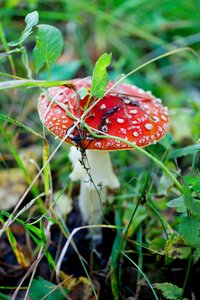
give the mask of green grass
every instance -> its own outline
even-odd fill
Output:
[[[99,300],[107,298],[117,300],[137,296],[141,299],[147,295],[151,299],[174,299],[177,292],[180,299],[188,298],[199,293],[191,269],[198,273],[200,253],[200,199],[199,146],[200,124],[199,64],[200,40],[199,1],[149,1],[145,0],[129,1],[41,1],[37,0],[26,3],[4,1],[0,13],[0,144],[0,202],[17,199],[16,203],[8,209],[4,209],[3,204],[0,216],[1,224],[1,245],[8,246],[16,265],[22,272],[15,282],[8,285],[4,280],[0,281],[0,291],[5,299],[19,295],[19,299],[27,299],[29,293],[37,297],[36,289],[45,283],[40,279],[42,266],[46,268],[46,279],[53,288],[44,287],[43,293],[48,300],[53,292],[60,299],[64,299],[63,292],[71,297],[73,289],[77,291],[83,286],[87,287],[88,297],[92,295]],[[112,53],[112,61],[108,69],[109,78],[119,81],[125,80],[146,90],[150,90],[168,106],[171,117],[171,133],[158,143],[143,149],[129,143],[133,150],[110,154],[114,168],[119,177],[121,188],[108,194],[108,203],[105,209],[104,223],[97,226],[82,226],[78,221],[77,211],[70,211],[65,215],[57,209],[56,204],[61,198],[76,201],[79,191],[79,182],[72,183],[69,177],[71,166],[68,156],[69,146],[62,141],[57,140],[43,128],[37,113],[37,99],[41,91],[47,91],[47,87],[68,84],[68,78],[91,76],[97,59],[105,52]],[[27,14],[35,10],[39,11],[39,24],[46,24],[54,26],[62,32],[64,44],[61,56],[52,53],[47,48],[52,42],[54,30],[51,37],[45,40],[46,44],[37,45],[39,51],[47,51],[45,56],[35,58],[33,50],[38,32],[37,26],[28,27],[30,36],[14,48],[9,42],[18,40],[25,27],[24,19]],[[102,245],[97,250],[94,241],[88,242],[84,231],[87,227],[91,231],[100,227],[112,237],[109,245]],[[0,246],[1,262],[11,265],[10,259]],[[106,62],[102,74],[96,68],[97,76],[105,76],[100,87],[106,86]],[[181,274],[178,279],[171,276],[174,267],[181,268]],[[102,137],[86,125],[83,118],[79,122],[89,130],[94,137]],[[72,260],[76,268],[72,270],[68,259]],[[71,247],[75,253],[71,257]],[[8,272],[15,272],[10,267]],[[96,88],[94,95],[100,91]],[[86,108],[85,115],[90,109]]]

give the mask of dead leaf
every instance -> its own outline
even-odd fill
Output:
[[[61,276],[64,280],[64,287],[68,289],[70,291],[69,295],[71,299],[76,300],[92,300],[94,299],[94,295],[92,287],[90,282],[88,279],[88,278],[81,276],[77,278],[73,277],[68,275],[63,272],[61,272]],[[100,286],[97,280],[92,280],[92,283],[98,295],[100,290]]]
[[[27,189],[28,185],[27,181],[21,169],[16,167],[17,168],[8,168],[0,169],[0,209],[3,210],[8,210],[15,206],[21,196],[25,191]],[[27,171],[31,179],[32,178],[33,179],[37,173],[37,171],[36,167],[33,162],[33,161],[37,161],[38,157],[37,153],[34,149],[30,148],[32,149],[28,149],[21,151],[20,156]]]

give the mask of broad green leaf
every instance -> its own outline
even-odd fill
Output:
[[[195,216],[200,217],[200,201],[195,199],[192,194],[191,190],[189,188],[185,187],[184,188],[184,202],[186,206],[188,211],[189,211],[191,215]]]
[[[149,247],[151,250],[163,252],[162,251],[166,243],[166,240],[164,238],[160,237],[157,237],[153,239],[150,244]]]
[[[184,199],[181,195],[180,197],[174,199],[170,201],[166,204],[167,207],[176,208],[177,212],[181,213],[186,212],[187,209],[185,203],[184,204]]]
[[[25,28],[23,32],[22,32],[20,37],[18,41],[10,42],[9,45],[12,46],[16,46],[24,42],[27,38],[32,32],[32,28],[38,24],[39,19],[39,15],[37,11],[35,11],[33,12],[28,14],[25,18],[26,27]]]
[[[56,285],[48,281],[43,279],[42,277],[38,277],[38,279],[34,279],[30,289],[30,295],[31,299],[37,300],[41,300],[44,296],[45,298],[47,300],[62,300],[65,298],[63,294],[62,293],[63,292],[65,292],[67,295],[68,291],[65,289],[63,287],[61,292],[60,288],[59,288],[55,289],[55,287],[57,286]],[[45,297],[48,293],[50,293],[54,288],[55,290],[50,294],[49,296]]]
[[[192,145],[182,148],[172,151],[169,155],[168,158],[173,159],[180,157],[189,155],[193,155],[198,151],[200,151],[200,143],[198,143],[193,145]]]
[[[178,300],[182,298],[183,289],[173,284],[166,282],[164,283],[158,283],[154,284],[154,287],[162,292],[163,296],[167,299],[174,300]]]
[[[189,209],[192,207],[193,199],[192,193],[190,189],[188,187],[184,186],[183,191],[184,202],[188,210]]]
[[[104,53],[97,61],[95,65],[92,78],[92,82],[91,86],[90,95],[95,97],[97,98],[101,98],[104,96],[107,85],[109,81],[109,79],[106,68],[110,65],[111,59],[111,54]]]
[[[46,65],[48,70],[49,69],[51,65],[55,62],[60,55],[62,51],[63,47],[63,39],[60,30],[55,27],[51,25],[47,25],[43,24],[44,25],[38,25],[38,30],[36,38],[36,43],[35,47],[33,51],[34,59],[35,59],[36,73],[38,73],[43,66]]]
[[[187,245],[193,246],[197,245],[200,241],[200,235],[199,237],[200,229],[200,225],[198,221],[192,217],[188,216],[181,216],[178,231],[181,237],[186,244]]]
[[[173,144],[172,143],[173,138],[172,137],[171,133],[168,132],[165,136],[165,137],[160,140],[159,142],[164,148],[168,150],[169,149],[169,145]]]
[[[180,237],[181,236],[174,236],[173,239],[169,239],[164,250],[165,255],[170,258],[175,259],[184,259],[188,258],[191,253],[191,248],[190,246],[186,246],[184,242]]]
[[[196,218],[200,218],[200,201],[198,200],[193,199],[193,202],[191,206],[188,210],[191,214],[192,215],[198,217]]]
[[[184,178],[184,182],[186,186],[192,187],[193,192],[194,191],[198,191],[196,192],[200,191],[200,176],[185,176]]]

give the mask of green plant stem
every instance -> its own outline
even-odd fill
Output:
[[[125,252],[122,252],[122,255],[128,259],[137,269],[142,275],[143,276],[145,280],[148,284],[151,289],[154,296],[156,300],[160,300],[159,299],[152,285],[147,277],[136,263],[127,255],[126,254]]]
[[[136,205],[136,206],[127,225],[125,228],[123,234],[122,232],[123,238],[122,236],[121,242],[119,248],[119,252],[121,251],[123,247],[124,241],[128,232],[128,230],[132,222],[137,210],[139,206],[142,201],[142,198],[140,198]]]
[[[123,244],[125,243],[121,243],[121,232],[122,232],[118,227],[117,232],[112,248],[112,250],[110,262],[110,270],[111,286],[113,295],[115,300],[119,300],[119,277],[120,275],[118,271],[118,261],[120,254],[120,250],[118,249],[124,250],[120,247],[125,245]],[[118,201],[118,206],[115,213],[115,224],[120,227],[122,227],[123,226],[122,221],[122,208],[119,202]]]
[[[183,298],[183,294],[184,294],[187,283],[188,280],[191,267],[192,259],[192,254],[190,254],[190,255],[187,268],[186,274],[182,290],[183,290],[181,300]]]
[[[174,233],[171,227],[163,217],[160,213],[156,207],[154,203],[150,198],[149,196],[148,199],[147,203],[153,211],[155,214],[159,219],[161,223],[167,239],[169,239],[169,235],[168,234],[167,229],[169,230],[171,234],[175,234]]]
[[[140,224],[140,226],[137,233],[137,238],[138,246],[137,244],[138,256],[138,265],[141,270],[143,266],[143,259],[142,246],[141,248],[142,242],[142,227]],[[137,286],[139,286],[139,282],[141,278],[141,274],[139,271],[137,278]]]
[[[2,72],[0,72],[0,76],[8,77],[18,80],[24,80],[24,78],[14,75]]]
[[[20,48],[16,48],[16,49],[11,50],[4,53],[0,53],[0,59],[1,59],[8,56],[9,58],[11,54],[20,53],[24,51]]]

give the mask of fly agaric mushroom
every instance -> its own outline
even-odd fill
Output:
[[[94,206],[93,222],[97,223],[101,215],[100,197],[103,205],[106,199],[106,187],[117,188],[121,185],[113,171],[108,151],[126,150],[131,148],[131,145],[117,139],[119,137],[135,144],[140,147],[144,147],[155,143],[159,140],[167,133],[169,126],[169,122],[168,109],[161,104],[161,100],[153,96],[150,92],[146,92],[135,86],[128,84],[119,84],[114,86],[115,82],[110,81],[107,87],[107,91],[104,97],[100,99],[95,99],[89,96],[91,82],[91,78],[85,78],[71,80],[70,82],[76,89],[64,86],[49,88],[48,92],[53,101],[43,93],[39,99],[39,113],[42,123],[53,133],[62,140],[68,133],[65,141],[70,144],[74,145],[70,153],[70,158],[75,168],[70,175],[72,180],[81,179],[81,183],[79,199],[79,205],[84,221],[89,222],[90,212],[89,208]],[[79,121],[83,115],[83,120],[92,130],[105,135],[105,138],[94,137]],[[80,164],[81,155],[76,148],[80,148],[82,152],[86,153],[87,160],[84,166],[82,161]],[[106,133],[116,137],[116,139],[106,137]],[[89,203],[94,203],[91,207]]]

